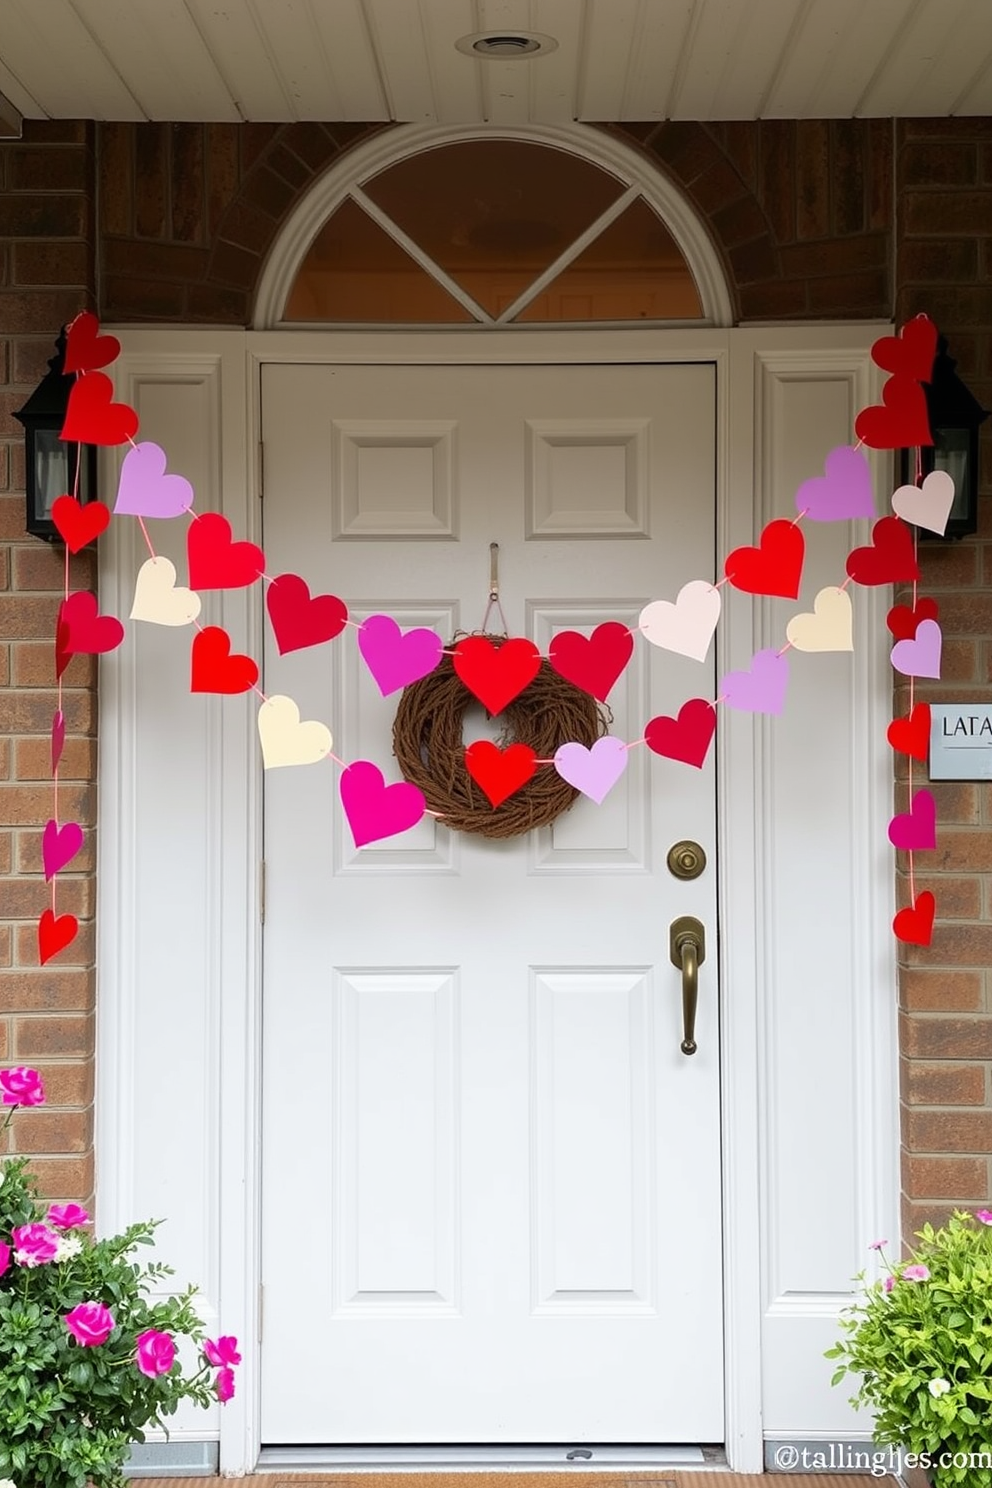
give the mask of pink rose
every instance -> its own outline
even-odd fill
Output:
[[[14,1259],[19,1265],[30,1268],[44,1264],[54,1259],[57,1253],[59,1238],[58,1234],[43,1223],[33,1223],[24,1226],[14,1227],[12,1233],[15,1249]]]
[[[176,1353],[175,1343],[169,1334],[153,1329],[148,1329],[136,1336],[136,1366],[145,1376],[153,1377],[168,1373],[173,1365]]]
[[[206,1340],[203,1346],[203,1351],[208,1363],[216,1367],[222,1367],[240,1364],[241,1356],[237,1349],[237,1338],[232,1336],[221,1336],[216,1341]]]
[[[88,1212],[80,1206],[74,1203],[64,1205],[51,1205],[48,1210],[46,1219],[49,1224],[59,1229],[73,1229],[85,1225],[89,1220]]]
[[[64,1319],[68,1330],[79,1345],[91,1347],[103,1344],[111,1334],[115,1326],[115,1320],[107,1307],[101,1302],[85,1302],[77,1305]]]
[[[45,1099],[43,1083],[37,1071],[24,1066],[19,1066],[0,1072],[0,1091],[2,1091],[2,1104],[31,1106],[43,1103]]]
[[[8,1269],[10,1264],[11,1252],[10,1247],[0,1242],[0,1275],[3,1275]]]
[[[226,1366],[219,1368],[215,1382],[215,1389],[218,1400],[224,1404],[233,1397],[235,1392],[235,1384],[233,1367]]]

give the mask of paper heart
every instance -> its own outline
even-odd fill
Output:
[[[536,753],[530,746],[517,742],[502,750],[490,740],[476,740],[465,749],[465,762],[468,773],[482,789],[495,809],[532,778],[536,768]]]
[[[887,740],[895,750],[925,762],[927,758],[931,727],[931,712],[930,705],[926,703],[916,703],[908,716],[897,718],[888,725]]]
[[[931,945],[933,925],[935,914],[935,897],[930,891],[923,891],[917,897],[914,905],[900,910],[893,919],[893,930],[897,938],[904,943],[926,946]]]
[[[190,587],[197,590],[245,587],[255,582],[264,571],[265,559],[262,549],[248,541],[232,541],[232,529],[227,519],[216,513],[207,513],[193,520],[187,533],[187,551]]]
[[[88,591],[77,591],[61,602],[59,611],[57,635],[57,650],[67,657],[77,653],[100,654],[113,650],[123,642],[124,629],[120,621],[113,616],[99,615],[97,597]],[[62,630],[62,645],[59,647],[58,630]]]
[[[753,656],[750,670],[727,673],[720,684],[720,694],[730,707],[744,711],[777,714],[782,712],[789,672],[788,659],[771,647],[758,652]]]
[[[814,610],[794,616],[786,626],[786,638],[796,649],[806,652],[853,651],[853,613],[851,600],[846,590],[836,587],[828,587],[819,591],[814,600]]]
[[[940,535],[944,534],[954,501],[955,489],[953,478],[945,470],[934,470],[927,475],[921,486],[905,485],[897,488],[891,499],[892,510],[905,521]]]
[[[929,597],[918,599],[914,607],[903,605],[894,606],[889,610],[886,620],[887,627],[896,639],[905,639],[914,637],[919,624],[923,619],[938,619],[939,609],[935,600]]]
[[[98,317],[91,312],[83,310],[67,328],[63,370],[65,374],[94,371],[112,363],[120,354],[120,344],[117,338],[108,334],[100,335]]]
[[[934,619],[920,621],[915,638],[898,641],[891,651],[891,662],[894,668],[906,676],[939,679],[941,666],[942,636],[940,625]]]
[[[612,620],[596,626],[591,635],[587,637],[576,631],[563,631],[553,636],[549,648],[549,664],[558,675],[605,703],[612,688],[628,663],[633,650],[633,637],[628,626]]]
[[[131,448],[123,460],[114,509],[115,514],[164,519],[176,517],[187,511],[193,505],[194,495],[192,484],[182,476],[166,473],[167,458],[164,449],[151,441],[142,441]]]
[[[556,751],[554,757],[555,769],[561,778],[597,803],[601,803],[625,770],[629,752],[624,741],[608,736],[598,739],[590,749],[577,742],[564,743]]]
[[[454,649],[453,668],[464,684],[492,715],[497,714],[526,688],[538,673],[540,666],[540,656],[536,647],[531,641],[520,638],[494,643],[484,636],[471,636],[459,641]]]
[[[795,522],[779,519],[768,523],[761,534],[758,547],[745,546],[732,551],[725,561],[725,573],[729,581],[736,589],[749,593],[795,599],[799,594],[805,549],[803,534]]]
[[[61,678],[72,657],[73,653],[69,647],[69,626],[62,617],[61,605],[56,625],[55,654],[55,669],[56,679]]]
[[[96,371],[76,379],[70,391],[60,438],[67,442],[81,442],[104,446],[114,446],[132,439],[138,428],[138,415],[128,404],[113,402],[113,383],[104,373]]]
[[[849,446],[840,446],[830,451],[826,458],[823,476],[810,478],[801,484],[796,492],[795,501],[797,511],[813,520],[825,522],[875,516],[875,508],[870,469],[862,451]]]
[[[898,582],[918,581],[920,574],[910,529],[899,517],[882,517],[873,525],[871,546],[855,548],[848,556],[845,568],[849,576],[858,583],[867,586]]]
[[[80,850],[83,844],[84,836],[81,826],[73,822],[67,822],[61,828],[54,819],[49,819],[44,829],[42,837],[42,856],[45,880],[48,881],[65,867]]]
[[[130,615],[131,619],[169,626],[181,626],[189,624],[197,618],[201,610],[201,597],[190,589],[176,584],[176,568],[169,559],[161,555],[146,560],[139,568]]]
[[[78,932],[78,921],[76,916],[68,913],[57,917],[50,907],[42,913],[38,925],[39,964],[43,965],[68,946],[75,939]]]
[[[301,722],[299,708],[290,697],[274,694],[263,702],[258,711],[257,724],[265,769],[316,763],[328,755],[333,743],[331,732],[321,721]]]
[[[367,761],[359,761],[350,765],[342,772],[339,788],[343,806],[356,847],[360,848],[368,843],[409,829],[420,821],[426,809],[426,802],[419,788],[407,781],[386,786],[382,774],[375,765]]]
[[[906,851],[927,850],[936,848],[936,808],[934,796],[929,790],[917,790],[912,798],[910,811],[897,814],[891,820],[888,829],[889,839],[893,846]]]
[[[237,694],[247,691],[258,682],[258,666],[249,656],[231,652],[231,640],[225,629],[209,625],[194,636],[191,649],[191,692]]]
[[[706,580],[691,580],[681,588],[674,602],[658,600],[648,604],[640,613],[638,627],[648,641],[652,644],[699,661],[705,661],[721,612],[722,600],[719,589]]]
[[[888,372],[902,374],[921,382],[931,381],[933,362],[936,354],[938,334],[936,324],[927,316],[922,314],[907,322],[902,326],[897,336],[886,336],[878,339],[872,345],[871,356],[877,365]]]
[[[102,533],[108,526],[110,519],[110,511],[102,502],[95,500],[82,505],[74,496],[64,495],[58,497],[52,505],[51,514],[52,520],[70,552],[76,554]]]
[[[294,573],[280,574],[268,587],[265,599],[279,655],[319,644],[334,638],[343,630],[348,618],[347,607],[342,600],[332,595],[311,596],[307,583]]]
[[[650,720],[645,729],[645,741],[653,753],[701,768],[703,764],[716,728],[716,713],[713,704],[703,699],[692,699],[681,706],[677,719],[662,714]]]
[[[925,393],[920,383],[903,376],[891,376],[882,388],[883,405],[870,405],[859,413],[855,420],[855,432],[863,444],[876,449],[891,449],[933,445]]]
[[[435,631],[423,627],[413,629],[403,634],[398,624],[387,615],[377,614],[364,620],[358,633],[359,650],[382,695],[386,696],[416,681],[434,671],[440,661],[443,649],[442,639]]]
[[[57,770],[63,753],[65,737],[65,719],[62,710],[57,710],[54,714],[51,733],[51,765],[53,776]]]

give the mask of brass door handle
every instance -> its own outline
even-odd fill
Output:
[[[684,1036],[680,1046],[682,1053],[689,1056],[696,1052],[695,1025],[698,996],[698,970],[705,957],[705,932],[702,923],[693,916],[683,916],[674,920],[670,927],[670,957],[673,964],[682,972],[683,1026]]]

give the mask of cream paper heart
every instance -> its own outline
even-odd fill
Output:
[[[200,615],[201,603],[200,595],[188,588],[176,585],[176,568],[168,558],[159,555],[144,562],[138,572],[130,618],[168,626],[183,626],[191,623]]]
[[[814,600],[814,611],[797,614],[788,623],[786,630],[787,639],[798,650],[807,652],[820,651],[853,651],[853,616],[851,599],[846,590],[832,586],[819,591]]]
[[[274,695],[262,703],[258,712],[258,729],[265,769],[317,763],[328,755],[332,746],[332,733],[323,723],[316,721],[301,722],[298,705],[288,696]]]
[[[640,613],[638,624],[641,631],[650,643],[700,661],[704,661],[721,612],[722,599],[718,589],[706,580],[692,580],[680,590],[675,602],[660,600],[649,603]]]
[[[953,504],[955,493],[954,481],[950,474],[942,470],[935,470],[926,476],[921,487],[910,485],[900,486],[892,495],[891,504],[895,513],[905,521],[940,535],[944,534]]]

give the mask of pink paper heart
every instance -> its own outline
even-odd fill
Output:
[[[908,851],[932,849],[936,847],[936,812],[934,795],[928,790],[922,789],[913,794],[910,812],[896,814],[889,823],[888,836],[894,847]]]
[[[182,476],[165,474],[167,459],[165,451],[154,442],[144,441],[133,446],[123,460],[114,510],[115,514],[124,514],[163,519],[175,517],[188,510],[193,505],[194,495],[192,485]]]
[[[53,718],[51,734],[51,764],[53,776],[57,770],[63,753],[65,737],[65,719],[62,710],[57,710]]]
[[[49,819],[44,829],[42,839],[42,855],[45,880],[49,881],[55,874],[62,870],[81,849],[83,842],[83,832],[80,826],[73,822],[68,822],[60,828],[54,819]]]
[[[435,631],[425,628],[417,628],[404,633],[391,617],[380,614],[369,617],[362,623],[358,636],[359,649],[382,695],[387,696],[431,673],[439,663],[443,647],[442,639]]]
[[[941,672],[942,633],[937,620],[925,619],[918,624],[915,637],[901,640],[891,649],[891,661],[894,668],[905,675],[915,677],[940,678]]]
[[[943,536],[952,510],[955,494],[954,480],[947,471],[934,470],[927,475],[920,487],[913,485],[900,486],[892,495],[891,504],[894,512],[903,520]]]
[[[359,761],[347,766],[340,778],[340,796],[356,846],[360,848],[368,843],[409,829],[420,821],[426,809],[426,801],[419,788],[408,782],[400,782],[386,786],[381,771],[371,762]]]
[[[798,488],[795,498],[796,509],[815,521],[834,521],[862,517],[874,517],[875,510],[870,471],[867,460],[861,450],[848,446],[840,446],[830,451],[825,460],[824,475],[806,480]]]
[[[565,743],[558,748],[554,756],[555,769],[561,778],[600,805],[626,767],[629,752],[623,741],[607,736],[598,740],[588,749],[579,742]]]
[[[750,670],[727,673],[721,682],[720,693],[728,706],[745,711],[778,714],[782,712],[789,671],[786,657],[770,648],[758,652],[753,656]]]

